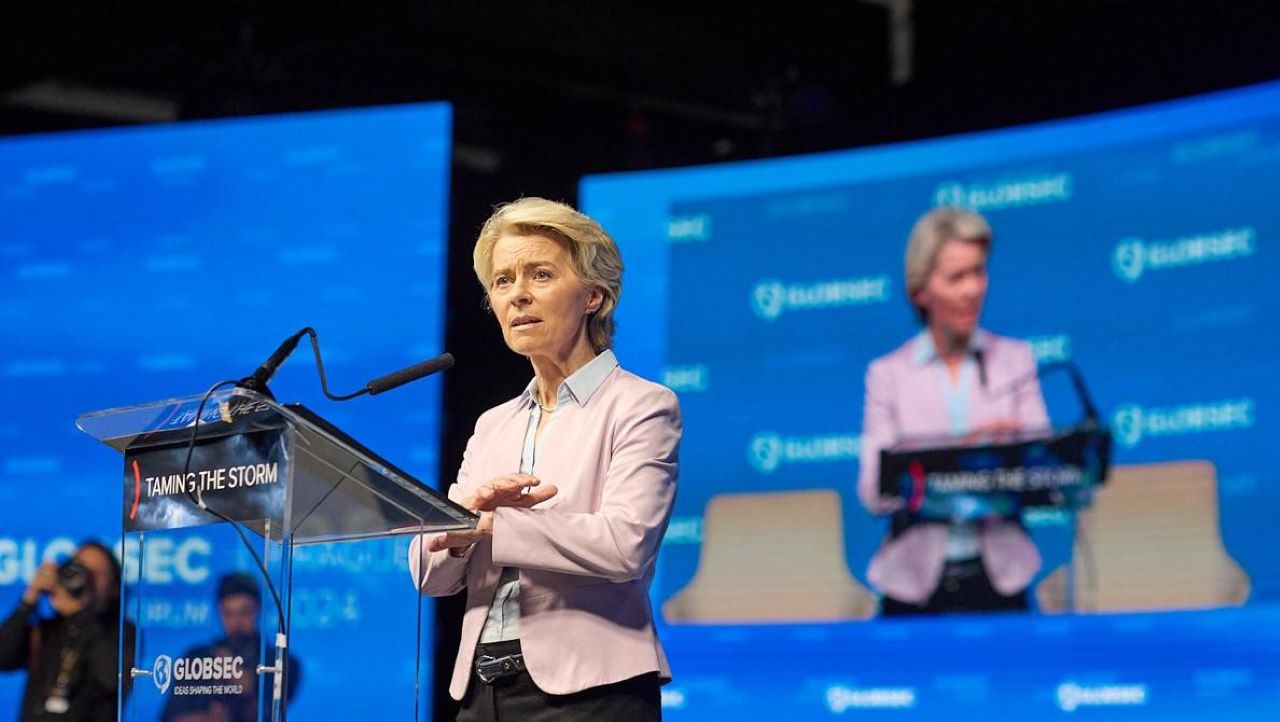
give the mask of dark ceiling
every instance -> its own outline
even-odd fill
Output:
[[[570,188],[581,172],[681,164],[851,146],[1076,114],[1280,77],[1273,3],[1124,0],[1001,0],[968,2],[915,0],[911,14],[910,80],[891,83],[889,0],[620,2],[576,0],[436,2],[393,0],[286,2],[235,0],[218,2],[49,0],[7,4],[0,14],[0,106],[0,134],[121,124],[122,117],[94,111],[48,112],[25,100],[37,84],[57,83],[98,92],[142,95],[182,120],[441,99],[453,101],[460,163],[477,172],[538,168],[534,178]]]

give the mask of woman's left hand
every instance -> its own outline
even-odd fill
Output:
[[[1020,424],[1016,420],[1003,418],[990,421],[979,425],[972,429],[964,438],[964,443],[968,444],[991,443],[996,443],[1008,441],[1015,439],[1021,430]]]
[[[428,543],[428,551],[435,552],[446,550],[464,550],[492,534],[493,513],[487,511],[481,513],[479,521],[474,529],[447,532],[431,538]]]
[[[523,474],[509,474],[496,478],[477,488],[475,492],[461,501],[462,505],[471,510],[481,512],[479,521],[475,529],[450,532],[432,538],[428,544],[429,551],[454,550],[463,550],[492,534],[493,520],[493,510],[499,507],[512,507],[527,508],[552,497],[559,491],[554,485],[540,486],[541,482],[537,478]]]

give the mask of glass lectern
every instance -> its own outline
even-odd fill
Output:
[[[358,550],[362,560],[402,555],[408,535],[475,527],[477,516],[419,482],[301,405],[280,403],[251,391],[235,389],[212,394],[201,407],[201,395],[88,413],[76,420],[80,429],[124,454],[122,556],[128,561],[122,585],[124,616],[138,628],[131,642],[122,634],[120,718],[129,722],[187,718],[281,720],[287,710],[295,721],[306,705],[290,703],[303,679],[301,697],[318,684],[324,689],[350,682],[362,688],[339,690],[341,698],[364,705],[379,718],[424,719],[423,603],[406,576],[402,594],[377,594],[377,624],[351,628],[316,622],[317,596],[301,594],[298,578],[316,577],[315,567],[305,567],[309,550]],[[237,582],[257,595],[258,603],[245,605],[257,618],[237,620],[227,604],[196,606],[176,596],[173,574],[161,572],[196,554],[226,563],[209,565],[238,570],[228,588],[235,593]],[[176,632],[194,618],[208,625],[212,642],[197,645]],[[378,665],[377,688],[368,688],[370,665]],[[330,704],[319,717],[345,716]],[[325,672],[317,680],[306,669]]]

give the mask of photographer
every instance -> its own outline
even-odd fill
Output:
[[[116,720],[117,704],[117,656],[119,625],[121,567],[112,552],[99,542],[85,542],[72,558],[61,565],[49,562],[42,565],[32,579],[19,604],[0,629],[0,670],[27,669],[28,675],[18,720],[29,722]],[[42,619],[36,612],[37,603],[46,595],[56,616]]]

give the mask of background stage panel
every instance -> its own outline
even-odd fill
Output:
[[[0,141],[0,384],[8,409],[0,418],[0,505],[7,515],[0,536],[0,607],[9,612],[40,560],[70,552],[82,538],[120,539],[120,456],[75,429],[75,417],[84,411],[201,392],[216,381],[248,375],[285,338],[306,324],[319,330],[332,387],[340,393],[442,351],[451,111],[441,103],[11,138]],[[341,715],[354,701],[375,718],[379,699],[352,692],[375,687],[381,674],[413,674],[364,664],[329,670],[305,646],[355,638],[381,623],[379,610],[399,596],[413,597],[405,556],[408,542],[309,548],[298,555],[293,649],[307,666],[293,711],[301,719]],[[305,403],[426,483],[435,485],[440,427],[440,378],[429,379],[384,396],[337,405],[322,399],[310,349],[301,346],[271,384],[279,399]],[[246,554],[217,558],[206,529],[175,535],[170,554],[153,555],[141,571],[175,603],[149,608],[147,619],[181,650],[219,636],[214,591],[220,574],[251,565]],[[0,710],[16,709],[22,674],[0,675]],[[431,680],[431,634],[426,624],[423,680]]]
[[[724,719],[744,711],[807,709],[814,715],[910,706],[918,719],[948,719],[956,703],[992,721],[1104,703],[1115,718],[1198,719],[1231,705],[1232,719],[1263,719],[1280,703],[1280,657],[1268,646],[1280,624],[1280,531],[1270,518],[1280,501],[1273,440],[1280,434],[1277,345],[1270,330],[1280,308],[1273,282],[1280,270],[1280,212],[1270,195],[1280,171],[1280,84],[1269,84],[1124,111],[927,141],[757,162],[587,177],[581,184],[582,206],[616,236],[628,265],[627,285],[619,313],[619,357],[632,371],[665,381],[680,393],[686,422],[679,496],[652,594],[677,679],[664,697],[673,719]],[[1041,363],[1071,359],[1080,365],[1116,439],[1117,486],[1086,537],[1094,565],[1077,590],[1101,616],[1001,616],[892,622],[874,619],[875,599],[864,573],[887,523],[865,513],[855,496],[865,369],[919,331],[903,292],[903,253],[911,225],[928,207],[964,205],[986,214],[995,232],[984,328],[1032,341]],[[1069,561],[1070,525],[1064,515],[1036,514],[1027,520],[1045,561],[1032,586],[1033,604],[1055,605],[1052,572]],[[1051,417],[1061,425],[1082,417],[1065,375],[1042,381]],[[716,554],[715,538],[732,541],[740,557]],[[778,596],[767,615],[743,602]],[[805,595],[835,600],[825,608],[796,601]]]

